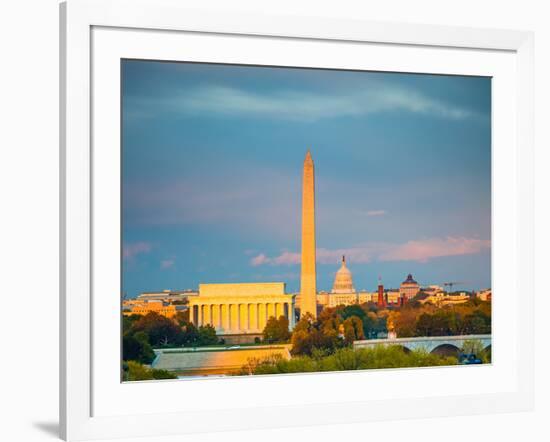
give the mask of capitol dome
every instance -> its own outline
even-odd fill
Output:
[[[337,272],[335,278],[332,290],[332,293],[354,293],[355,291],[353,286],[352,275],[351,271],[346,267],[345,255],[342,258],[342,263],[340,268]]]

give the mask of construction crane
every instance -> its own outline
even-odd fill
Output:
[[[454,285],[461,285],[466,283],[464,282],[458,282],[454,281],[450,282],[444,282],[442,286],[449,287],[449,293],[452,293],[452,289]]]

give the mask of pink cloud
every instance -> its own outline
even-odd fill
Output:
[[[384,210],[370,210],[368,211],[367,212],[367,216],[371,217],[376,216],[381,216],[386,215],[387,212]]]
[[[299,264],[301,260],[301,255],[298,253],[293,253],[284,251],[281,255],[274,257],[269,257],[262,253],[254,257],[250,261],[251,266],[258,266],[266,264],[275,265],[290,265]]]
[[[267,263],[271,260],[264,254],[260,254],[254,257],[250,260],[250,264],[253,266],[259,266]]]
[[[434,258],[451,256],[475,254],[490,249],[491,244],[489,240],[461,237],[449,237],[442,238],[433,238],[414,240],[399,244],[385,243],[368,243],[353,248],[331,249],[320,248],[316,249],[317,262],[323,264],[337,264],[343,255],[352,263],[368,263],[374,261],[409,261],[426,262]],[[278,256],[270,257],[262,253],[253,258],[250,262],[252,266],[271,265],[275,266],[300,264],[301,258],[299,253],[285,251]]]
[[[152,246],[149,242],[137,242],[135,243],[123,244],[123,259],[130,260],[134,258],[140,254],[147,253],[151,250]]]
[[[444,238],[435,238],[423,240],[409,241],[408,242],[389,249],[379,256],[379,261],[414,261],[425,262],[432,258],[461,255],[466,255],[479,253],[490,248],[490,241],[472,238],[458,237],[448,237]]]
[[[165,260],[162,260],[160,264],[160,268],[164,270],[168,269],[173,268],[175,264],[175,260],[173,259],[169,259]]]

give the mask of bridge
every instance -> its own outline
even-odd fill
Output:
[[[393,345],[397,345],[402,347],[407,351],[423,349],[431,353],[446,355],[456,354],[463,346],[465,341],[472,340],[481,341],[484,349],[490,349],[491,345],[491,334],[485,335],[472,335],[450,336],[417,337],[405,338],[381,339],[361,340],[353,342],[353,349],[366,348],[371,348],[380,345],[388,346]]]

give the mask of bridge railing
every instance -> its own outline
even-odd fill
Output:
[[[453,344],[470,340],[480,340],[486,345],[491,343],[491,334],[484,334],[482,335],[469,335],[447,336],[442,336],[420,337],[381,339],[359,340],[353,342],[353,348],[361,348],[379,345],[400,345],[404,346],[412,344],[418,345],[423,343],[436,344],[440,345],[446,343]]]

